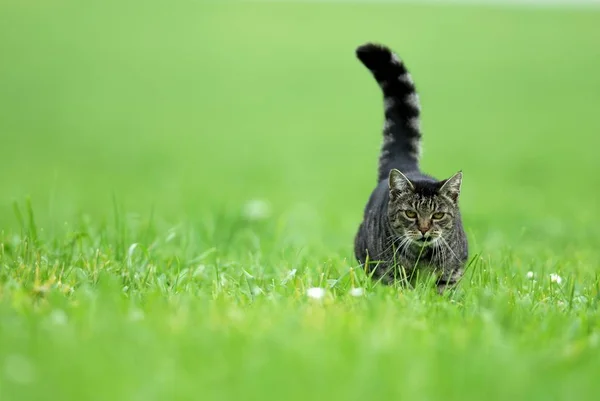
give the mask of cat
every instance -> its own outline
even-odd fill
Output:
[[[438,180],[420,171],[419,165],[422,136],[420,125],[420,101],[414,82],[403,61],[385,45],[367,43],[356,48],[356,56],[371,73],[383,92],[385,119],[378,171],[378,184],[371,194],[363,213],[363,218],[354,239],[354,251],[356,259],[371,277],[386,284],[400,283],[406,285],[417,271],[434,272],[438,292],[442,294],[446,288],[454,288],[463,275],[469,252],[459,206],[459,200],[463,176],[461,170],[445,180]]]

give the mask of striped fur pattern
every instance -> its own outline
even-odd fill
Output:
[[[418,164],[421,153],[421,123],[420,118],[421,110],[419,96],[412,78],[405,65],[398,56],[385,47],[374,44],[368,44],[358,48],[356,52],[358,59],[369,69],[382,90],[385,116],[383,131],[383,142],[380,155],[379,164],[378,181],[386,179],[392,165],[399,165],[404,170],[418,170]]]
[[[415,85],[405,65],[400,58],[385,46],[369,43],[356,49],[356,56],[371,72],[383,92],[384,114],[383,142],[379,161],[378,184],[373,191],[365,208],[363,219],[355,238],[355,257],[373,277],[386,283],[400,282],[406,284],[415,273],[421,271],[435,274],[439,292],[455,285],[462,276],[468,256],[468,244],[461,218],[459,203],[463,175],[460,171],[445,180],[438,180],[421,172],[419,166],[422,135],[420,128],[421,107]]]

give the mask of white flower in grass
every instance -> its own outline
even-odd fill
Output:
[[[318,287],[312,287],[307,290],[307,295],[309,298],[318,299],[322,299],[325,295],[326,292],[325,289]]]
[[[349,293],[350,293],[351,296],[356,297],[360,297],[364,295],[364,289],[359,287],[357,288],[352,288]]]
[[[562,280],[562,278],[557,274],[552,273],[551,275],[550,273],[550,278],[551,282],[559,284],[561,284]]]
[[[265,201],[257,199],[246,202],[243,208],[243,215],[249,220],[257,221],[258,220],[263,220],[269,217],[271,213],[271,209],[269,204]]]
[[[534,277],[534,273],[532,271],[528,271],[526,275],[527,279],[533,279]]]
[[[140,321],[144,319],[144,312],[141,310],[136,308],[132,308],[129,312],[129,316],[128,316],[131,321]]]
[[[49,317],[51,322],[56,325],[64,325],[68,322],[68,318],[65,312],[59,309],[55,310],[51,312]]]

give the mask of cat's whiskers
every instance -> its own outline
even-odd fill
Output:
[[[438,251],[438,241],[436,240],[431,243],[432,250],[431,259],[432,262],[435,263],[435,259],[437,255]]]
[[[410,238],[406,237],[405,236],[405,240],[401,243],[400,248],[401,252],[401,256],[405,254],[411,242]]]
[[[383,249],[382,253],[384,254],[400,243],[402,243],[404,239],[404,236],[400,236],[398,237],[391,237],[391,238],[388,242],[388,244],[385,249]]]
[[[445,263],[445,254],[442,250],[442,242],[437,240],[434,244],[434,248],[435,254],[439,261],[439,265],[443,267]]]
[[[408,246],[411,242],[411,240],[408,236],[404,236],[403,235],[402,240],[397,248],[396,248],[392,257],[392,261],[396,264],[397,264],[397,258],[398,252],[401,257],[404,256]],[[404,276],[405,280],[406,278],[406,272],[402,268],[401,272]]]
[[[397,257],[398,253],[402,256],[403,256],[409,243],[410,243],[410,238],[406,237],[408,236],[399,237],[402,239],[394,251],[393,258],[393,260],[396,260],[396,255]]]
[[[441,238],[440,239],[453,256],[459,261],[461,260],[458,257],[447,242],[441,235],[439,238]]]

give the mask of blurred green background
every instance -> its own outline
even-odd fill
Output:
[[[576,237],[588,238],[587,224],[595,215],[598,162],[596,155],[600,122],[593,113],[600,97],[598,13],[594,11],[541,10],[383,4],[214,3],[196,2],[84,2],[3,2],[1,17],[0,112],[2,188],[0,220],[4,228],[14,222],[11,203],[30,195],[39,218],[53,222],[66,220],[78,211],[98,215],[110,212],[113,193],[124,202],[127,210],[148,214],[151,206],[170,219],[213,213],[214,205],[236,204],[257,197],[268,199],[279,212],[305,202],[322,218],[338,221],[344,228],[330,233],[339,239],[359,221],[361,209],[374,184],[382,117],[380,90],[354,57],[354,48],[365,41],[380,41],[396,49],[413,72],[424,104],[424,169],[441,178],[461,168],[465,171],[464,208],[471,227],[481,227],[480,235],[500,224],[516,230],[547,220],[562,224]]]
[[[1,327],[2,400],[45,399],[52,393],[61,399],[319,399],[397,399],[402,393],[414,399],[592,399],[597,392],[599,316],[597,311],[600,221],[600,138],[600,11],[589,9],[347,3],[140,1],[77,2],[4,0],[0,5],[0,135]],[[463,169],[462,209],[472,249],[485,263],[478,282],[467,284],[467,297],[454,303],[418,292],[405,294],[383,290],[362,304],[340,297],[330,309],[314,308],[301,302],[306,286],[319,285],[354,266],[351,244],[366,201],[375,184],[383,106],[378,86],[354,56],[355,47],[370,40],[390,45],[403,58],[416,81],[423,107],[424,170],[442,179]],[[236,235],[237,217],[256,198],[267,203],[271,215],[263,225],[244,226],[243,239],[207,234],[200,227],[224,227]],[[31,251],[14,206],[23,212],[30,198],[42,245]],[[538,289],[524,279],[529,269],[542,276],[555,271],[566,277],[564,290]],[[91,239],[68,253],[59,245],[83,227],[101,227],[88,233]],[[74,290],[72,294],[53,283],[46,299],[44,286],[58,271]],[[271,296],[257,302],[246,274]],[[303,269],[302,277],[276,285],[293,268]],[[134,243],[147,247],[138,261]],[[101,228],[115,224],[117,233],[105,234]],[[121,217],[134,229],[119,231]],[[229,284],[223,284],[218,268],[229,274]],[[579,293],[586,297],[578,307],[572,302]],[[149,220],[153,229],[140,234]]]

